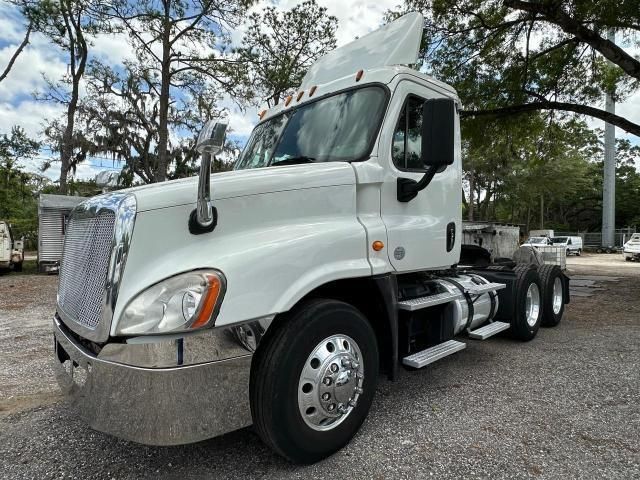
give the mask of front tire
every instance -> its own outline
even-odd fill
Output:
[[[516,289],[515,309],[511,324],[511,333],[514,338],[524,341],[532,340],[536,335],[539,329],[542,318],[542,289],[537,267],[530,264],[519,264],[513,269],[517,276],[515,285]]]
[[[361,312],[347,303],[325,299],[316,299],[304,302],[273,324],[255,354],[252,363],[250,394],[251,410],[255,428],[263,441],[278,453],[293,462],[307,464],[316,462],[330,455],[348,443],[358,430],[368,414],[376,388],[379,362],[378,348],[374,330]]]

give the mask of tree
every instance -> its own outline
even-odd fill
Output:
[[[93,9],[92,0],[56,0],[58,1],[33,2],[34,8],[40,8],[47,11],[40,26],[40,31],[49,37],[53,43],[64,51],[68,61],[68,72],[60,81],[48,80],[48,91],[39,99],[60,103],[66,107],[65,122],[55,120],[45,129],[52,144],[52,149],[60,153],[61,168],[59,189],[61,194],[67,194],[67,174],[85,157],[78,142],[82,137],[74,130],[80,94],[80,88],[87,64],[89,53],[89,42],[87,36],[104,28],[101,17]],[[80,147],[80,153],[74,157],[74,152]]]
[[[246,98],[249,94],[245,85],[238,81],[238,60],[226,52],[230,39],[230,29],[238,25],[253,0],[197,0],[191,3],[184,0],[143,0],[136,2],[119,0],[109,3],[103,13],[120,23],[131,39],[139,65],[136,69],[143,74],[145,84],[158,96],[157,113],[157,160],[154,164],[152,175],[154,181],[165,181],[171,157],[169,131],[171,109],[182,95],[190,96],[197,100],[199,96],[213,90],[225,92],[239,99]]]
[[[22,41],[16,48],[4,69],[0,74],[0,82],[2,82],[8,75],[20,54],[23,52],[24,48],[28,45],[31,33],[32,33],[34,21],[26,15],[25,16],[28,21],[28,24]],[[26,10],[25,14],[29,12]]]
[[[254,86],[262,100],[270,107],[277,104],[286,93],[299,86],[308,68],[319,58],[336,47],[335,33],[338,25],[337,17],[326,15],[327,8],[316,5],[315,0],[308,0],[287,11],[278,12],[273,6],[264,9],[262,14],[254,13],[248,19],[249,24],[239,51],[240,57],[247,65],[248,82]]]
[[[0,219],[5,220],[17,227],[15,231],[17,235],[33,233],[37,230],[37,207],[34,192],[32,188],[39,180],[38,176],[25,172],[19,162],[34,156],[39,152],[40,144],[28,137],[22,128],[14,126],[10,134],[0,134]]]
[[[115,69],[94,60],[87,69],[87,94],[80,107],[82,130],[91,133],[87,143],[88,153],[94,155],[103,154],[125,161],[126,167],[120,175],[126,185],[130,185],[136,176],[145,183],[158,182],[159,157],[157,148],[160,129],[160,95],[155,87],[156,81],[151,72],[136,62],[126,62],[123,68]],[[177,98],[171,105],[168,112],[167,125],[169,136],[174,139],[168,145],[168,161],[163,172],[165,178],[179,178],[192,175],[196,170],[197,153],[193,147],[197,133],[206,119],[221,116],[221,111],[217,109],[218,93],[207,87],[196,96],[184,95]],[[213,166],[220,170],[228,168],[224,162],[218,162]]]
[[[557,110],[591,116],[606,121],[640,137],[640,125],[623,116],[609,113],[593,105],[601,102],[605,92],[614,90],[619,101],[640,87],[640,61],[631,55],[625,45],[637,44],[640,27],[640,11],[637,0],[572,0],[568,1],[550,0],[529,1],[509,0],[406,0],[405,9],[424,11],[426,21],[424,37],[423,60],[425,68],[440,79],[455,85],[466,108],[460,114],[464,117],[500,117],[541,110]],[[617,32],[618,44],[606,39],[608,28]]]

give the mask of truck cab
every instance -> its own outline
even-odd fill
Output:
[[[294,462],[312,463],[338,450],[353,436],[367,416],[381,371],[394,380],[400,367],[417,369],[466,348],[466,338],[483,340],[507,329],[517,340],[533,340],[541,324],[558,325],[568,299],[568,279],[555,267],[539,270],[532,266],[460,264],[462,172],[458,97],[452,88],[404,65],[416,62],[423,22],[420,14],[409,14],[325,56],[312,66],[297,92],[263,113],[233,171],[209,174],[210,157],[222,145],[220,121],[206,125],[197,143],[203,157],[200,177],[124,190],[88,199],[73,210],[68,222],[53,329],[58,381],[79,413],[93,428],[145,444],[170,445],[199,441],[253,424],[262,439],[276,451]]]
[[[16,271],[21,271],[24,258],[23,247],[23,241],[15,239],[10,225],[4,221],[0,221],[0,269],[8,269],[12,268]]]

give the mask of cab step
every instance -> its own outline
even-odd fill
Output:
[[[440,359],[457,352],[466,348],[466,344],[454,340],[450,340],[434,346],[403,358],[403,364],[414,368],[421,368]]]
[[[468,336],[472,339],[484,340],[501,332],[510,328],[510,324],[505,322],[496,321],[488,324],[478,329],[469,332]]]
[[[401,301],[398,302],[398,308],[401,310],[413,311],[437,305],[444,304],[463,297],[465,295],[461,292],[453,293],[447,292]]]
[[[474,285],[466,288],[466,292],[471,295],[481,295],[489,292],[494,291],[500,290],[506,288],[506,284],[492,282],[492,283]]]

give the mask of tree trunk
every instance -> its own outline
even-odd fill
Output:
[[[540,229],[544,229],[544,197],[542,193],[540,196]]]
[[[470,196],[468,208],[468,221],[474,221],[474,197],[475,179],[475,175],[473,170],[471,170],[469,179],[470,191]]]
[[[60,158],[61,162],[60,184],[59,189],[61,194],[66,195],[68,191],[67,177],[71,166],[71,160],[73,152],[73,138],[75,118],[79,95],[79,85],[85,70],[88,53],[87,45],[83,35],[82,28],[78,14],[78,20],[75,16],[77,12],[73,12],[73,6],[72,2],[61,2],[63,16],[67,30],[69,39],[69,55],[72,84],[71,98],[67,106],[67,122],[63,133]]]
[[[158,158],[158,162],[154,174],[156,182],[165,181],[168,167],[168,116],[170,96],[170,83],[171,79],[170,64],[171,47],[170,38],[171,31],[170,16],[170,0],[164,0],[164,5],[165,9],[163,21],[162,52],[161,75],[161,86],[159,106]]]

